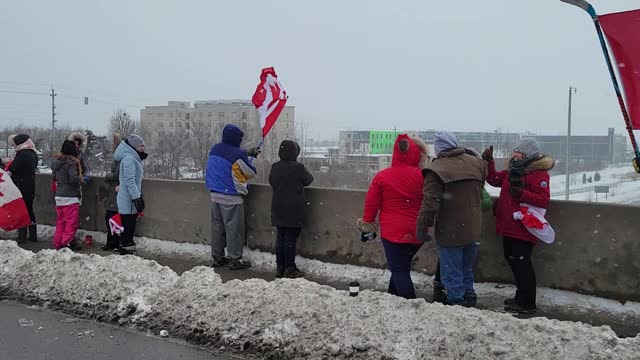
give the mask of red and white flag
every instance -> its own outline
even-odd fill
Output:
[[[287,97],[286,92],[277,78],[275,69],[272,67],[262,69],[260,81],[252,98],[252,101],[259,113],[260,119],[260,124],[263,134],[263,139],[267,135],[274,125],[285,105],[287,101]]]
[[[19,190],[14,184],[8,174],[0,168],[0,228],[6,231],[9,231],[22,228],[29,226],[31,222],[25,203]]]
[[[640,9],[631,11],[610,14],[599,16],[599,20],[615,58],[626,97],[629,115],[631,119],[633,129],[640,130]]]
[[[117,235],[121,234],[124,230],[122,223],[121,215],[119,213],[117,214],[116,214],[112,217],[108,221],[111,234],[117,234]]]

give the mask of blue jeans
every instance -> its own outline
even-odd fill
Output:
[[[475,295],[473,267],[477,258],[478,244],[475,242],[471,244],[463,247],[444,247],[438,246],[439,259],[440,265],[440,274],[442,282],[447,290],[447,300],[451,303],[459,303],[463,301],[465,296]]]
[[[413,299],[416,297],[413,283],[410,274],[412,257],[413,258],[423,244],[407,244],[393,243],[387,240],[382,239],[388,266],[391,273],[391,278],[389,284],[388,293],[408,299]]]

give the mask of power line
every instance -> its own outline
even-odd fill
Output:
[[[0,83],[12,84],[25,85],[45,86],[50,86],[50,84],[38,83],[23,82],[5,81],[0,80]]]
[[[8,93],[23,94],[27,94],[44,95],[49,95],[49,93],[37,92],[18,91],[4,90],[0,90],[0,93]]]

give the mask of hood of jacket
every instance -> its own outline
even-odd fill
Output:
[[[544,155],[539,159],[534,161],[527,166],[526,170],[529,172],[537,171],[542,170],[547,171],[552,170],[555,165],[555,161],[550,156]]]
[[[434,140],[435,156],[439,157],[441,152],[442,152],[460,147],[458,143],[457,139],[453,133],[444,131],[437,131],[434,136]]]
[[[125,157],[130,156],[132,156],[136,161],[140,162],[141,160],[140,156],[137,151],[130,146],[130,145],[123,141],[118,146],[114,154],[113,159],[116,161],[122,161]]]
[[[239,147],[243,139],[244,133],[241,129],[234,125],[229,124],[224,127],[222,135],[222,142],[226,144],[234,146]]]
[[[85,152],[87,147],[87,136],[80,132],[73,132],[68,136],[67,140],[74,141],[79,141],[80,143],[80,150],[81,152]]]
[[[401,165],[417,167],[420,163],[421,157],[421,152],[419,148],[413,140],[406,134],[400,134],[397,138],[395,143],[392,158],[392,166],[399,166]]]
[[[426,143],[421,139],[417,137],[413,137],[411,138],[418,148],[419,148],[421,156],[420,162],[418,166],[420,169],[424,169],[429,163],[430,157],[428,147]]]
[[[300,153],[300,149],[299,145],[295,142],[290,140],[284,140],[281,144],[279,150],[279,159],[286,161],[296,161]]]

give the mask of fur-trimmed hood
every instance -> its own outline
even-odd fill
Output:
[[[430,161],[429,151],[427,145],[423,140],[418,137],[411,137],[411,140],[416,144],[420,151],[421,155],[420,163],[419,164],[419,168],[422,169],[426,168]]]
[[[67,140],[74,141],[80,141],[80,150],[81,152],[85,152],[87,147],[87,136],[84,134],[80,132],[73,132],[68,136]]]
[[[526,172],[541,171],[539,170],[547,171],[552,170],[555,165],[555,161],[550,156],[544,155],[539,159],[534,161],[526,167]]]

